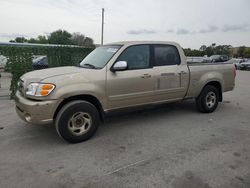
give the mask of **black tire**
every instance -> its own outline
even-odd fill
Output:
[[[204,87],[200,94],[196,99],[196,105],[198,110],[203,113],[211,113],[215,111],[218,105],[219,99],[219,92],[217,88],[211,85],[208,85]],[[206,101],[209,99],[210,95],[214,96],[215,98],[216,99],[212,98],[210,103]]]
[[[92,137],[96,132],[97,131],[100,120],[99,114],[98,111],[94,105],[86,101],[76,100],[77,101],[72,101],[63,106],[60,110],[56,117],[55,124],[56,130],[59,136],[65,140],[72,143],[77,143],[85,141]],[[76,129],[72,124],[73,121],[75,125],[77,121],[85,125],[81,126],[83,125],[78,125],[78,126],[83,127],[87,129],[86,132],[80,133],[81,131],[80,130],[70,130],[70,127]],[[87,116],[88,121],[86,121],[84,116]],[[79,116],[82,118],[75,118]],[[76,128],[77,129],[79,128],[77,126]]]

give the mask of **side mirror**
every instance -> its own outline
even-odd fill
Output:
[[[115,63],[111,70],[111,71],[115,72],[116,71],[121,71],[126,70],[128,66],[126,61],[119,61]]]

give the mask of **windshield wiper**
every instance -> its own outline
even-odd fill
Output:
[[[85,65],[84,63],[82,67],[89,67],[93,69],[97,69],[96,68],[94,65],[87,63]]]

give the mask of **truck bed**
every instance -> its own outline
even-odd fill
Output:
[[[204,85],[210,81],[215,80],[221,83],[222,88],[222,92],[230,91],[234,88],[235,68],[233,64],[224,62],[222,63],[188,63],[188,68],[190,73],[189,78],[189,88],[186,97],[194,97],[198,96]]]

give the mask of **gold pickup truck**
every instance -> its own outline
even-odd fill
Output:
[[[102,46],[97,48],[93,51],[82,61],[78,67],[61,67],[35,71],[24,74],[20,79],[15,99],[17,114],[25,121],[32,124],[43,124],[54,123],[57,131],[60,136],[67,141],[75,143],[87,140],[94,135],[97,130],[99,124],[105,117],[107,113],[115,110],[133,107],[178,101],[185,99],[195,98],[198,110],[204,113],[211,113],[216,109],[218,102],[222,102],[222,93],[228,91],[233,90],[235,83],[235,67],[231,64],[208,63],[204,64],[198,63],[187,64],[186,58],[182,49],[177,43],[171,42],[119,42]]]

